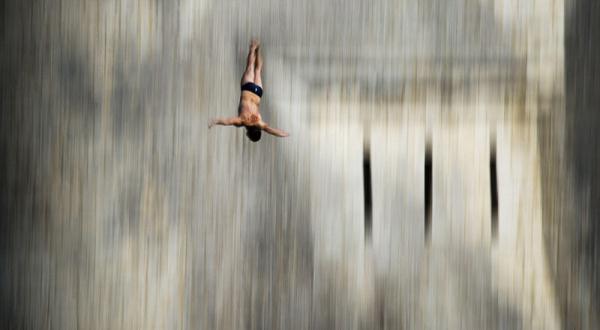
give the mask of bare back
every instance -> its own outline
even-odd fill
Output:
[[[241,120],[244,126],[254,126],[259,124],[262,119],[259,111],[260,101],[260,97],[253,93],[246,91],[242,91],[240,98],[238,113]]]

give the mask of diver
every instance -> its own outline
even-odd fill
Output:
[[[246,69],[241,80],[241,94],[238,109],[238,117],[213,119],[209,125],[209,129],[214,125],[222,125],[227,126],[232,125],[238,127],[244,126],[246,129],[246,135],[251,141],[256,142],[260,140],[262,131],[278,137],[286,137],[290,134],[282,130],[271,127],[263,121],[259,111],[260,102],[263,94],[261,73],[263,62],[260,52],[260,43],[256,40],[252,40],[250,44]]]

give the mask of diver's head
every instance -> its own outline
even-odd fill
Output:
[[[261,138],[261,129],[259,128],[250,126],[250,127],[245,128],[247,129],[246,135],[250,140],[254,142],[258,142]]]

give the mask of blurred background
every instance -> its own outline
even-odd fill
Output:
[[[593,0],[380,0],[246,0],[105,0],[7,0],[2,2],[0,69],[0,329],[595,329],[600,327],[600,137],[600,45],[600,3]],[[285,140],[264,135],[260,143],[249,142],[241,128],[206,128],[210,118],[235,116],[249,40],[260,38],[264,57],[262,114],[266,121],[291,133]]]

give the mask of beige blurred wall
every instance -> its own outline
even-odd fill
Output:
[[[580,232],[595,234],[578,213],[584,206],[565,190],[578,184],[568,164],[568,89],[565,85],[565,30],[569,30],[564,1],[535,0],[531,2],[470,0],[370,1],[46,1],[10,1],[3,5],[2,53],[2,242],[1,320],[6,328],[112,329],[353,328],[594,328],[593,262],[583,258],[575,247]],[[275,126],[292,132],[287,140],[264,136],[259,144],[249,143],[241,129],[206,128],[210,117],[235,115],[247,44],[252,36],[261,39],[265,58],[263,116]],[[373,195],[373,237],[365,239],[362,165],[365,139],[370,142]],[[499,200],[498,237],[491,236],[489,155],[491,140],[497,147]],[[426,141],[431,141],[433,158],[431,238],[424,238],[424,163]]]

